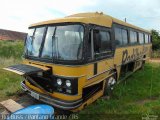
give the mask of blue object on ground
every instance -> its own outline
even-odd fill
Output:
[[[7,119],[8,120],[53,120],[54,114],[54,108],[48,105],[45,105],[41,104],[39,105],[33,105],[19,110],[11,114]]]

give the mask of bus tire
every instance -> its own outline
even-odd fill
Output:
[[[107,78],[105,83],[103,96],[110,97],[112,94],[112,92],[114,88],[116,83],[116,79],[115,75],[110,76],[109,78]]]

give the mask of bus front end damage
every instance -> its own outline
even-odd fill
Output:
[[[72,79],[60,78],[59,77],[52,74],[52,68],[33,64],[17,64],[19,65],[10,66],[3,69],[10,71],[11,71],[20,75],[23,76],[24,80],[24,81],[21,82],[21,86],[24,91],[31,96],[36,99],[43,102],[54,106],[61,109],[66,110],[71,110],[71,111],[76,109],[82,105],[82,98],[79,97],[80,98],[76,97],[77,95],[78,96],[78,82],[76,79]],[[70,100],[66,100],[65,98],[67,97],[71,97]],[[71,84],[75,84],[72,86],[71,88]],[[74,97],[74,95],[75,96],[75,100]]]

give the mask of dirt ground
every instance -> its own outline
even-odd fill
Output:
[[[12,98],[10,99],[12,99],[21,105],[25,107],[36,104],[43,104],[30,96],[24,93],[25,94],[22,94],[16,97]],[[0,113],[2,113],[5,109],[1,106],[0,107]]]
[[[151,58],[149,61],[149,62],[154,63],[160,63],[160,58]]]
[[[41,104],[47,104],[45,103],[44,103],[33,98],[24,92],[20,94],[17,94],[19,95],[15,97],[15,95],[13,98],[9,98],[12,99],[24,107],[24,108],[30,106],[30,105]],[[71,113],[72,112],[66,111],[64,111],[57,108],[53,107],[55,112],[53,113],[56,115],[70,115]],[[5,110],[5,108],[4,107],[0,105],[0,114],[2,114]]]

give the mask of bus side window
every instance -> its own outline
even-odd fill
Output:
[[[124,46],[128,45],[129,42],[128,37],[128,33],[127,29],[119,28],[115,28],[115,42],[116,46]]]
[[[122,36],[122,32],[120,28],[115,28],[115,42],[116,46],[122,46],[123,45],[123,41],[121,40],[123,40]]]
[[[138,39],[137,32],[131,31],[130,32],[130,43],[133,44],[137,44],[138,43]]]
[[[111,39],[110,32],[106,31],[98,30],[94,30],[93,34],[94,44],[94,48],[95,58],[100,57],[102,57],[108,55],[111,51]]]
[[[149,41],[148,34],[145,34],[145,43],[148,43]]]
[[[144,44],[144,37],[143,33],[139,33],[139,42],[140,44]]]
[[[127,30],[123,29],[122,28],[122,33],[123,45],[127,45],[128,43],[128,34]]]

